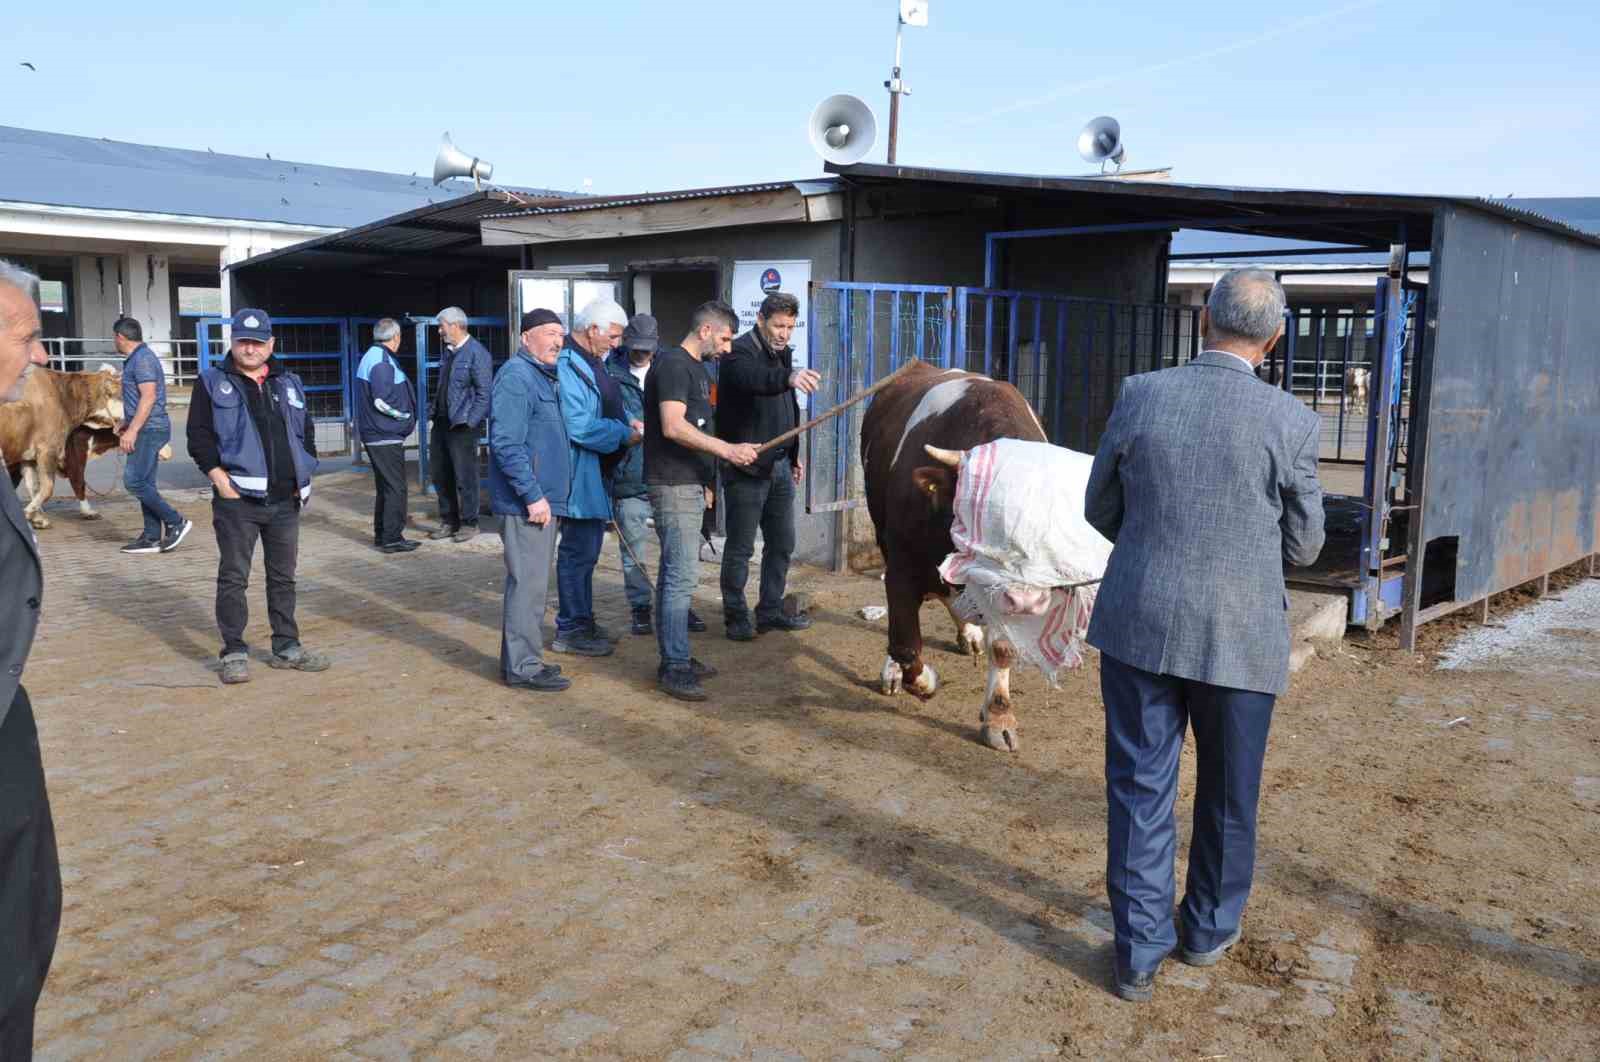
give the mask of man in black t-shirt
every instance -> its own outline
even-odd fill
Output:
[[[711,501],[716,457],[743,468],[757,459],[755,445],[728,443],[711,434],[710,382],[703,359],[727,354],[738,319],[729,305],[715,300],[699,306],[691,317],[691,331],[680,346],[658,354],[645,383],[645,476],[661,550],[657,583],[656,630],[661,659],[658,671],[658,688],[684,701],[707,699],[699,680],[713,676],[716,670],[690,656],[688,636],[688,605],[697,580],[698,540],[702,514]]]

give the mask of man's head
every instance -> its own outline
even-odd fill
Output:
[[[683,345],[690,353],[702,358],[723,356],[729,352],[734,332],[738,325],[737,313],[725,302],[714,300],[699,305],[691,316],[691,330],[684,340]]]
[[[621,339],[628,317],[622,307],[612,300],[602,297],[592,301],[579,312],[573,323],[573,339],[575,344],[593,357],[604,357],[612,351]]]
[[[765,297],[758,311],[756,326],[770,350],[779,351],[788,346],[798,319],[799,307],[798,299],[792,295],[781,292],[773,292]]]
[[[34,274],[0,258],[0,403],[20,401],[31,366],[46,364],[46,355],[42,342],[42,327],[37,303],[40,279]]]
[[[230,324],[232,358],[237,368],[247,373],[253,373],[260,369],[272,355],[275,346],[270,317],[265,311],[254,308],[246,308],[234,312]]]
[[[1283,336],[1285,300],[1283,289],[1271,273],[1262,270],[1240,269],[1227,272],[1214,285],[1202,315],[1201,326],[1207,348],[1228,351],[1258,365]]]
[[[524,312],[520,322],[521,330],[520,335],[523,348],[533,359],[543,365],[550,366],[557,362],[566,332],[558,315],[549,309],[539,308]]]
[[[632,316],[623,332],[620,346],[626,353],[632,366],[641,367],[649,364],[658,346],[658,327],[655,317],[642,313]]]
[[[441,337],[445,343],[453,347],[458,346],[469,338],[467,313],[459,307],[452,306],[440,311],[436,318]]]
[[[374,342],[385,347],[392,353],[397,352],[401,342],[401,327],[395,319],[385,317],[376,322],[373,329],[373,336]]]
[[[142,328],[138,320],[128,316],[122,316],[117,319],[113,325],[113,340],[118,353],[125,356],[131,353],[143,343]]]

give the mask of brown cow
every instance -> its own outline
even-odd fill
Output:
[[[105,452],[97,448],[93,432],[110,433],[121,424],[124,415],[119,374],[113,371],[70,373],[38,368],[29,373],[22,400],[0,406],[0,449],[14,482],[25,479],[31,495],[24,513],[34,528],[45,529],[51,525],[41,508],[53,495],[56,477],[69,463],[69,442],[77,428],[85,428],[91,434],[77,438],[72,453],[80,446],[84,463],[92,452]],[[93,518],[85,496],[79,493],[80,509]],[[75,492],[81,488],[81,464],[73,483]]]
[[[922,659],[920,605],[930,599],[941,601],[956,622],[960,647],[974,655],[983,652],[985,639],[979,617],[959,617],[952,608],[953,590],[938,574],[938,566],[954,550],[950,532],[955,471],[943,464],[930,464],[924,446],[960,451],[1001,438],[1047,442],[1038,418],[1016,387],[976,374],[919,364],[874,398],[862,421],[861,450],[868,507],[886,566],[885,580],[889,625],[888,655],[881,674],[881,691],[889,695],[903,689],[925,699],[937,690],[937,674]],[[1019,746],[1009,694],[1009,671],[1014,651],[1008,643],[989,644],[989,687],[980,716],[980,737],[994,749],[1015,751]]]

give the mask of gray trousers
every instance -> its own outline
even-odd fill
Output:
[[[504,593],[500,663],[503,678],[508,682],[526,681],[543,668],[542,622],[546,611],[550,579],[557,542],[557,520],[553,517],[544,527],[538,527],[517,516],[501,516],[503,552],[507,572]]]

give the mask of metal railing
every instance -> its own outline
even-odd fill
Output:
[[[102,364],[113,364],[119,369],[124,358],[117,351],[112,338],[50,337],[42,340],[47,352],[48,366],[53,369],[72,372],[97,370]],[[173,340],[146,340],[147,344],[163,363],[169,389],[191,386],[199,370],[198,341],[191,339]]]

